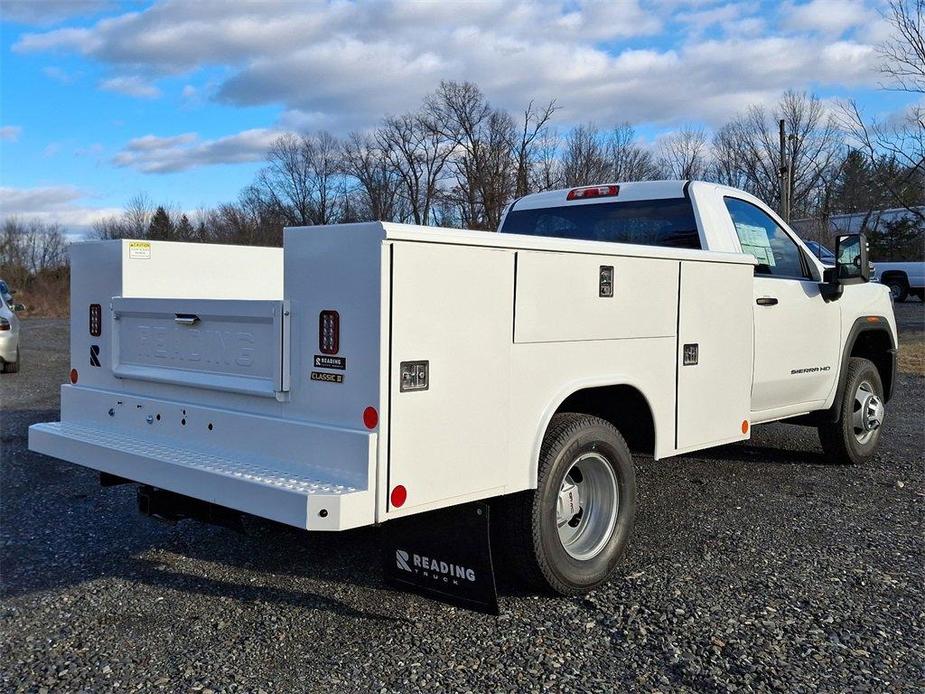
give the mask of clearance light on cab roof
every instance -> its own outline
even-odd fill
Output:
[[[570,190],[567,196],[567,200],[579,200],[603,197],[616,197],[619,193],[619,186],[615,185],[610,185],[606,186],[596,186],[577,188]]]

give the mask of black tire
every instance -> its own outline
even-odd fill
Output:
[[[905,302],[909,293],[909,286],[907,281],[904,277],[897,275],[888,275],[884,283],[890,289],[894,302],[899,303]]]
[[[18,373],[20,366],[20,361],[21,361],[19,348],[17,348],[16,358],[16,362],[3,362],[3,367],[2,369],[3,373]]]
[[[516,576],[532,588],[567,595],[586,593],[604,582],[611,576],[625,549],[632,531],[636,507],[636,485],[632,456],[623,438],[614,426],[600,418],[584,414],[562,413],[553,417],[545,435],[540,454],[537,489],[519,493],[501,499],[498,530],[503,546],[497,549],[508,558],[509,567]],[[565,477],[579,457],[589,452],[602,470],[605,459],[613,472],[617,485],[618,512],[608,539],[601,533],[601,542],[606,542],[598,553],[587,559],[577,559],[568,552],[560,539],[557,523],[557,504],[560,488]]]
[[[844,393],[837,421],[820,425],[817,429],[825,457],[831,462],[842,464],[861,464],[870,459],[876,450],[883,424],[871,433],[870,439],[863,442],[858,440],[852,418],[857,408],[855,394],[863,383],[869,384],[873,393],[883,403],[883,388],[881,378],[874,364],[866,359],[853,357],[849,359],[845,375]]]

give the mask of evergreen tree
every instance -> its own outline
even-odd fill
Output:
[[[152,217],[148,230],[148,238],[159,240],[173,240],[175,232],[175,227],[168,212],[163,206],[159,206]]]
[[[191,223],[186,214],[182,214],[180,219],[176,226],[174,234],[176,239],[180,241],[191,241],[195,239],[196,233]]]

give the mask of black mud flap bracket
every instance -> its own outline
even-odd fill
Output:
[[[154,487],[143,485],[137,491],[138,510],[144,515],[171,522],[176,522],[186,518],[224,527],[243,534],[244,530],[241,512],[228,508]]]
[[[385,524],[385,537],[383,554],[385,579],[391,586],[486,614],[499,615],[499,607],[490,545],[489,504],[476,502],[419,514],[411,517],[393,520]]]

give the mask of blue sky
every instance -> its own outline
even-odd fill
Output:
[[[139,191],[188,211],[230,200],[251,180],[270,141],[281,132],[326,129],[337,134],[373,126],[383,115],[412,109],[442,78],[478,82],[493,103],[517,111],[531,99],[559,101],[558,127],[589,121],[606,126],[629,120],[649,142],[687,122],[713,128],[750,104],[772,104],[786,88],[812,90],[824,99],[856,98],[869,114],[883,116],[910,105],[910,96],[878,90],[876,44],[889,36],[879,0],[816,0],[778,3],[664,0],[592,2],[403,2],[172,1],[120,3],[103,0],[0,0],[0,215],[35,216],[80,231],[101,215],[112,214]]]

